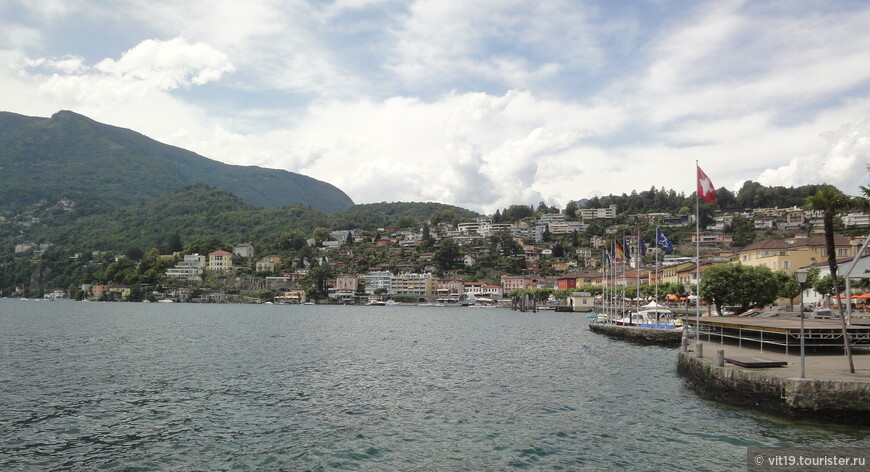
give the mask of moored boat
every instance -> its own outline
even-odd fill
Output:
[[[674,317],[673,312],[665,307],[654,302],[643,306],[636,312],[632,312],[625,316],[615,319],[615,324],[619,326],[633,326],[649,328],[668,329],[683,329],[682,321]]]

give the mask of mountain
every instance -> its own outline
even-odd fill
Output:
[[[252,206],[274,208],[290,205],[304,205],[328,213],[340,211],[353,205],[352,200],[341,190],[327,183],[305,176],[281,170],[224,164],[183,149],[161,143],[131,130],[103,124],[69,111],[61,111],[49,118],[29,117],[7,112],[0,112],[0,214],[41,204],[44,209],[60,203],[66,211],[73,207],[78,215],[98,213],[133,204],[140,204],[182,187],[197,184],[206,184],[231,192]]]
[[[92,250],[123,251],[131,247],[147,250],[160,241],[167,241],[177,232],[186,242],[203,238],[212,238],[231,243],[253,241],[258,245],[275,240],[281,234],[298,228],[307,234],[317,226],[330,226],[332,216],[305,206],[290,206],[273,209],[265,209],[252,206],[227,191],[202,184],[197,184],[174,191],[144,203],[122,207],[108,213],[90,215],[70,221],[57,220],[50,226],[35,226],[24,232],[29,240],[50,241],[53,245]]]
[[[26,227],[18,226],[14,232],[0,223],[0,248],[11,248],[16,243],[30,241],[49,242],[54,246],[119,253],[133,247],[146,251],[160,242],[167,242],[177,233],[186,242],[210,238],[232,244],[250,241],[261,249],[283,239],[292,231],[299,230],[307,236],[316,228],[375,230],[382,227],[400,227],[417,230],[423,221],[439,218],[468,218],[476,216],[474,212],[454,206],[434,203],[406,203],[402,202],[356,205],[342,212],[327,214],[302,205],[268,209],[253,206],[227,191],[203,184],[197,184],[179,189],[143,203],[120,207],[107,212],[75,217],[63,213],[51,216],[44,221]]]

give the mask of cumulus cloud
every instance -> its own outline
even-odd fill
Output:
[[[394,40],[388,67],[406,82],[432,86],[457,85],[464,90],[487,83],[494,83],[506,88],[528,88],[557,76],[564,64],[595,69],[604,56],[593,26],[582,7],[562,1],[531,3],[515,0],[489,0],[476,2],[420,1],[412,3],[402,21],[394,25],[390,32]],[[534,54],[519,55],[515,49],[534,50]]]
[[[793,158],[785,165],[766,170],[759,176],[758,181],[765,185],[777,185],[786,186],[823,183],[834,185],[849,194],[857,195],[859,185],[867,186],[870,181],[867,167],[870,163],[870,119],[857,123],[851,123],[826,133],[822,137],[827,145],[827,151],[819,154],[804,155]]]
[[[786,5],[730,0],[683,5],[657,4],[665,13],[651,21],[647,7],[626,8],[566,0],[527,2],[520,0],[444,1],[340,0],[334,2],[191,0],[182,7],[167,0],[124,0],[111,4],[81,0],[45,3],[24,21],[0,20],[0,79],[2,108],[44,116],[66,107],[229,163],[282,168],[328,181],[348,192],[355,201],[433,200],[490,212],[514,203],[558,203],[599,194],[665,187],[689,193],[694,190],[694,164],[697,159],[718,186],[731,187],[749,179],[772,185],[797,185],[825,180],[853,191],[866,175],[870,69],[870,7],[832,3],[805,9]],[[126,51],[95,55],[75,46],[48,48],[53,26],[72,21],[94,21],[88,13],[97,7],[100,22],[131,34],[114,44],[137,44]]]
[[[553,102],[526,92],[512,91],[499,96],[480,93],[450,94],[429,102],[405,97],[394,97],[383,101],[361,100],[355,102],[327,101],[313,104],[295,127],[257,135],[212,135],[207,143],[190,136],[174,137],[173,143],[227,162],[288,169],[334,183],[360,202],[406,200],[445,202],[490,212],[514,203],[530,203],[557,198],[563,203],[580,197],[574,185],[584,172],[582,159],[575,150],[585,137],[595,134],[619,121],[614,110]],[[562,178],[561,184],[550,184],[550,177]]]
[[[224,73],[232,72],[235,68],[229,61],[226,54],[204,43],[191,43],[183,38],[175,38],[168,41],[146,40],[124,53],[118,61],[108,58],[96,64],[95,69],[106,74],[127,80],[145,83],[162,90],[167,90],[194,85],[201,85],[220,79]]]

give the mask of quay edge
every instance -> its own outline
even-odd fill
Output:
[[[863,381],[806,379],[782,377],[758,371],[714,366],[709,358],[696,358],[693,353],[680,351],[678,359],[677,371],[702,398],[743,407],[754,407],[793,417],[805,417],[847,424],[870,424],[870,382]]]
[[[656,345],[668,347],[675,347],[680,345],[683,334],[682,330],[657,329],[653,328],[644,328],[633,326],[621,326],[605,323],[596,323],[594,322],[589,324],[589,328],[594,332],[614,338],[628,341],[639,344],[648,345]]]

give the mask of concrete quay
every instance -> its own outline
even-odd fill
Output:
[[[614,324],[593,322],[589,324],[590,329],[594,332],[614,338],[645,345],[657,345],[669,347],[676,347],[680,345],[683,334],[682,330],[667,329],[645,328],[633,326],[619,326]]]
[[[787,353],[767,347],[761,352],[758,345],[743,347],[718,341],[701,341],[699,349],[694,338],[689,338],[686,351],[680,350],[676,371],[704,398],[739,406],[754,407],[795,417],[806,417],[841,423],[870,425],[870,349],[853,347],[854,374],[849,372],[848,361],[842,350],[830,349],[808,355],[805,359],[805,378],[800,378],[800,353],[795,349]],[[720,348],[726,358],[762,358],[786,364],[781,367],[746,368],[727,362],[722,366],[717,366]]]

